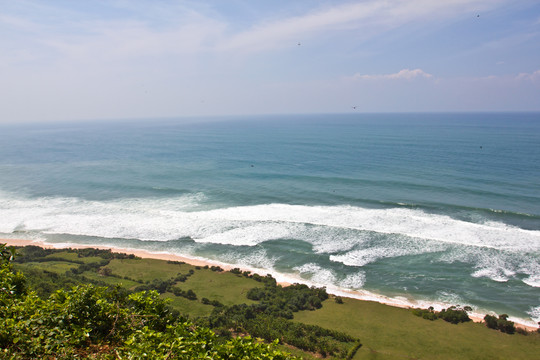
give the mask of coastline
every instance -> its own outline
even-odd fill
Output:
[[[119,253],[132,254],[141,258],[149,258],[168,261],[180,261],[195,266],[219,266],[227,271],[237,267],[244,271],[248,270],[254,273],[258,272],[254,269],[229,265],[214,261],[195,258],[162,252],[151,252],[146,250],[126,248],[119,248],[108,246],[90,245],[72,244],[74,243],[51,244],[41,240],[11,239],[0,238],[0,243],[9,246],[27,246],[31,245],[49,249],[74,248],[72,249],[93,248],[104,250],[110,250],[115,253]],[[414,307],[404,302],[400,302],[384,297],[364,296],[358,291],[338,289],[330,289],[327,293],[361,301],[371,301],[380,303],[389,306],[404,308],[408,309]],[[515,323],[516,327],[520,327],[529,331],[535,331],[538,327],[512,319]],[[468,315],[473,322],[481,323],[485,314],[480,314],[474,313]],[[295,281],[287,279],[280,279],[276,278],[278,284],[285,286],[292,285]],[[425,304],[419,304],[421,308]],[[267,275],[260,273],[258,275]]]

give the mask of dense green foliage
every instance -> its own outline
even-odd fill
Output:
[[[489,328],[498,330],[504,333],[511,334],[515,334],[516,330],[514,322],[508,320],[508,314],[501,314],[498,318],[489,314],[484,317],[484,321],[487,327]]]
[[[434,311],[433,307],[426,309],[413,309],[412,312],[415,315],[431,321],[438,319],[442,319],[453,324],[463,323],[471,321],[466,311],[470,311],[468,307],[462,308],[456,306],[452,306],[446,309],[443,309],[439,312]]]
[[[3,325],[0,329],[0,356],[10,359],[30,359],[34,358],[57,359],[87,358],[102,359],[293,359],[290,355],[277,350],[273,346],[256,341],[248,336],[225,340],[217,336],[208,328],[197,326],[183,318],[175,315],[155,290],[134,293],[92,285],[77,286],[69,290],[59,289],[46,300],[25,289],[24,275],[13,271],[12,264],[13,253],[2,244],[0,250],[0,321]]]
[[[103,250],[90,248],[58,250],[59,249],[46,249],[36,246],[29,246],[25,247],[18,252],[16,257],[12,259],[15,264],[24,269],[26,284],[42,298],[47,298],[57,290],[62,289],[68,289],[77,285],[90,283],[100,286],[107,286],[107,283],[99,280],[88,278],[82,274],[86,272],[98,272],[104,276],[115,276],[106,271],[105,266],[113,259],[135,259],[135,255],[130,255],[118,253],[114,253],[109,250]],[[46,269],[59,262],[65,264],[70,264],[72,266],[66,268],[64,272],[50,271]],[[24,265],[29,263],[34,263],[45,264],[44,268],[25,267]],[[66,253],[63,257],[60,253]],[[69,253],[72,256],[64,256]]]
[[[322,302],[329,297],[324,288],[309,287],[305,285],[297,284],[285,287],[278,285],[267,277],[259,277],[258,281],[266,283],[264,288],[253,288],[246,293],[249,299],[259,301],[258,303],[250,305],[243,304],[226,307],[216,307],[207,321],[212,328],[219,329],[224,333],[231,329],[237,332],[245,332],[269,341],[273,339],[279,339],[279,342],[291,345],[303,350],[320,354],[325,357],[329,355],[341,358],[346,358],[349,351],[353,355],[360,346],[359,340],[342,332],[325,329],[319,326],[304,324],[288,321],[293,318],[293,313],[303,310],[313,310],[322,307]]]
[[[329,297],[324,288],[310,288],[306,285],[300,284],[296,284],[285,287],[280,286],[273,283],[269,283],[263,288],[253,288],[247,294],[248,299],[259,301],[261,302],[256,308],[256,312],[261,312],[265,314],[277,316],[289,319],[293,319],[293,313],[302,310],[314,310],[322,307],[322,302]]]

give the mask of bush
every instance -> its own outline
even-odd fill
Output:
[[[494,316],[488,314],[484,318],[484,322],[486,323],[487,327],[493,329],[498,330],[504,333],[513,334],[517,331],[516,330],[514,322],[508,320],[508,314],[501,314],[498,319]]]
[[[71,359],[75,358],[98,359],[114,359],[118,358],[133,359],[251,359],[274,360],[297,359],[289,354],[274,349],[275,344],[265,344],[248,337],[228,340],[220,339],[208,328],[198,326],[174,315],[167,306],[166,300],[161,299],[157,291],[142,292],[127,294],[118,288],[112,289],[90,285],[78,286],[68,290],[58,290],[49,298],[44,301],[31,292],[27,293],[24,286],[25,280],[23,274],[12,272],[11,261],[14,253],[0,243],[0,337],[1,357],[8,359]]]
[[[196,300],[197,296],[194,291],[190,289],[190,290],[185,291],[179,288],[173,286],[172,291],[175,296],[178,296],[186,298],[190,300]],[[207,300],[209,305],[210,304],[209,300],[205,298],[204,297],[202,301],[204,305],[205,305]]]
[[[412,310],[412,313],[415,315],[431,321],[433,321],[437,319],[438,318],[437,314],[433,311],[433,308],[427,309],[421,309],[417,308]]]
[[[464,309],[462,309],[452,306],[447,309],[443,309],[436,315],[440,318],[444,320],[453,324],[457,324],[459,323],[471,321],[467,313]]]
[[[508,315],[504,314],[500,315],[499,314],[499,318],[497,322],[498,329],[503,333],[514,334],[516,330],[514,323],[514,322],[508,320]]]
[[[491,329],[498,329],[497,317],[487,314],[484,318],[484,321],[487,327]]]
[[[241,275],[242,273],[242,271],[238,268],[234,268],[229,271],[234,274]]]
[[[188,276],[184,274],[178,274],[178,275],[175,279],[175,281],[181,282],[185,282],[188,278]]]
[[[433,307],[426,309],[421,309],[417,308],[412,310],[413,314],[428,320],[433,321],[439,318],[451,323],[454,324],[471,321],[467,313],[467,309],[471,309],[470,307],[460,308],[456,306],[452,306],[446,309],[443,309],[439,312],[434,311]]]

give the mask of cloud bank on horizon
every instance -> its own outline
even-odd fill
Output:
[[[127,0],[80,2],[61,0],[0,0],[0,122],[95,119],[286,113],[349,112],[352,105],[365,112],[434,111],[540,111],[540,2],[525,0],[407,0],[321,1],[177,0]]]

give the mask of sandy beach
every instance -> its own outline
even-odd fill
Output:
[[[105,250],[111,250],[112,252],[130,254],[143,258],[150,258],[171,261],[181,261],[195,266],[216,265],[210,262],[166,253],[155,253],[142,250],[117,248],[97,246],[90,246],[74,244],[69,244],[66,246],[54,246],[41,241],[17,239],[0,239],[0,243],[4,243],[10,246],[26,246],[30,245],[37,246],[44,248],[95,248]],[[220,266],[226,270],[232,269],[234,267],[225,267],[220,264]]]
[[[108,250],[117,253],[131,254],[143,258],[149,258],[170,261],[181,261],[196,266],[213,266],[218,265],[225,270],[230,270],[235,267],[220,263],[187,257],[168,253],[159,253],[136,249],[120,248],[107,247],[90,245],[68,244],[63,244],[55,246],[38,240],[10,239],[0,239],[0,244],[6,244],[9,246],[26,246],[30,245],[37,246],[44,248],[94,248]],[[353,298],[362,301],[376,301],[378,300],[360,300],[357,293],[353,291],[340,291],[337,295]],[[391,306],[405,308],[411,308],[407,305],[388,301],[378,301],[386,305]],[[475,322],[483,322],[483,318],[484,314],[469,314],[469,317]],[[521,327],[529,331],[534,331],[538,328],[529,325],[516,322],[516,327]],[[278,281],[278,284],[286,287],[292,283],[284,281]],[[241,269],[252,271],[252,269]]]

